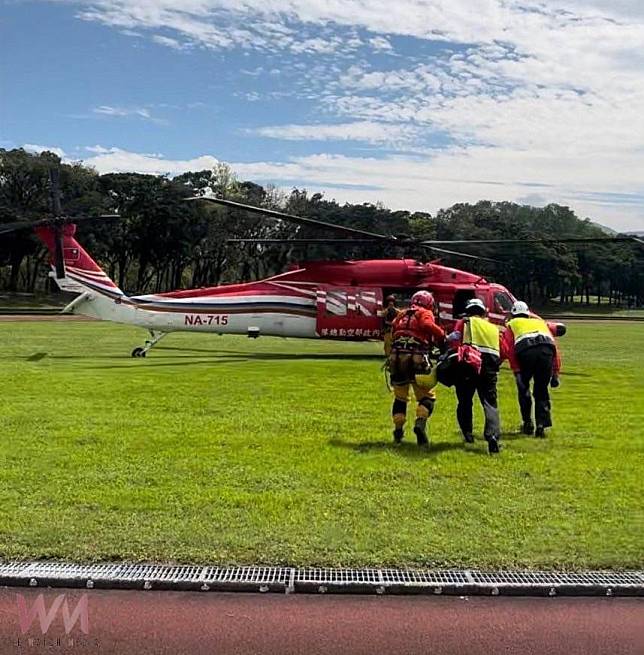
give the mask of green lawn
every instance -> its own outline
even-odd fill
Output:
[[[397,449],[390,444],[390,398],[380,370],[380,345],[178,334],[169,337],[144,360],[128,358],[145,333],[131,328],[91,322],[0,322],[2,465],[0,469],[0,558],[116,559],[230,563],[585,568],[635,568],[644,566],[643,512],[644,430],[644,325],[574,322],[563,340],[565,372],[554,398],[555,427],[547,441],[516,435],[519,422],[511,375],[505,370],[499,383],[505,447],[499,458],[488,457],[483,440],[465,449],[456,430],[453,391],[442,388],[431,425],[432,451],[421,454],[412,443]]]
[[[549,316],[564,315],[568,316],[572,315],[582,317],[592,316],[603,317],[615,317],[636,319],[640,319],[644,318],[644,309],[640,308],[629,309],[625,307],[617,307],[607,303],[599,305],[592,303],[588,305],[582,303],[561,305],[557,303],[552,303],[546,306],[534,307],[535,311],[540,315]]]

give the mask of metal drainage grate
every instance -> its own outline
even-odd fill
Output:
[[[382,585],[382,577],[379,569],[339,569],[317,568],[304,568],[295,570],[293,583],[295,591],[311,592],[316,591],[323,593],[328,591],[339,592],[356,592],[362,590],[373,590]]]
[[[432,586],[441,585],[462,585],[469,584],[471,580],[467,572],[461,571],[453,571],[449,570],[441,571],[400,570],[394,569],[386,569],[382,571],[384,581],[388,584],[417,585],[428,585]]]
[[[551,596],[559,594],[574,595],[644,595],[644,579],[641,573],[635,572],[583,572],[579,573],[541,572],[512,572],[508,571],[487,573],[472,570],[471,575],[474,584],[480,589],[489,589],[491,593],[522,594],[529,592],[533,594],[543,593]]]
[[[206,567],[203,584],[209,588],[217,590],[262,591],[285,591],[291,576],[291,570],[287,568],[275,567],[231,567],[227,568],[213,567]]]
[[[433,571],[386,569],[381,571],[386,591],[390,593],[431,593],[438,594],[447,593],[458,594],[475,593],[468,571],[444,570],[437,570]]]
[[[60,562],[0,562],[0,584],[11,586],[32,586],[151,589],[324,593],[377,593],[487,595],[619,595],[644,596],[644,571],[621,572],[593,571],[576,573],[533,571],[510,571],[490,572],[463,570],[364,569],[299,568],[260,566],[229,567],[114,563],[80,565]]]
[[[122,587],[152,589],[177,589],[190,590],[199,588],[203,567],[193,566],[175,566],[134,564],[130,565],[122,565],[114,574],[115,581]]]

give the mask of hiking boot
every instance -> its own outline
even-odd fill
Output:
[[[537,426],[536,430],[535,435],[538,438],[545,438],[545,428],[542,426]]]
[[[488,447],[488,454],[499,454],[500,450],[499,442],[497,437],[494,436],[487,439]]]
[[[427,419],[420,418],[415,421],[414,432],[417,439],[417,443],[419,447],[426,448],[429,446],[429,440],[426,431],[426,425]]]
[[[397,428],[393,430],[393,435],[394,443],[399,445],[402,441],[404,437],[404,432],[403,428]]]
[[[530,422],[524,422],[522,428],[522,433],[526,435],[533,435],[534,433],[534,425]]]
[[[464,439],[465,443],[469,444],[473,444],[474,442],[474,437],[472,433],[468,432],[463,434]]]

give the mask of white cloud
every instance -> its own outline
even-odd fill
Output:
[[[23,144],[22,148],[27,151],[36,153],[40,153],[44,151],[48,151],[53,153],[57,155],[63,159],[66,155],[65,151],[59,147],[38,145],[36,144]]]
[[[644,3],[640,0],[398,0],[332,0],[325,2],[298,0],[96,0],[81,3],[81,18],[163,39],[219,50],[237,48],[296,54],[298,82],[289,89],[317,102],[326,115],[324,125],[267,126],[258,133],[277,139],[357,140],[390,145],[391,139],[378,139],[371,125],[387,124],[404,137],[394,141],[403,149],[440,131],[449,137],[443,153],[397,159],[332,161],[337,170],[327,168],[324,157],[242,166],[294,182],[307,181],[332,190],[349,176],[357,184],[380,187],[383,200],[398,206],[396,198],[441,206],[490,192],[507,199],[527,198],[530,193],[515,180],[548,185],[546,196],[572,204],[582,213],[609,212],[615,224],[629,222],[640,228],[644,215],[644,179],[636,173],[644,169]],[[418,52],[414,57],[397,53],[397,68],[373,66],[367,57],[354,57],[358,49],[387,51],[398,35],[417,40]],[[443,42],[442,49],[433,45],[429,56],[418,55],[428,40]],[[404,186],[405,173],[430,190]],[[388,184],[391,168],[402,171],[395,187]],[[495,187],[474,182],[490,178],[501,184]],[[249,99],[261,99],[254,89],[247,92]],[[636,199],[633,203],[622,202],[625,193]],[[345,56],[353,56],[351,67],[342,63]],[[264,88],[261,97],[273,97]],[[279,69],[288,72],[288,62]]]
[[[187,160],[175,160],[167,159],[157,153],[148,154],[131,152],[117,148],[107,148],[100,146],[92,146],[85,149],[98,154],[84,160],[83,164],[93,167],[99,174],[112,173],[134,172],[157,175],[176,175],[190,171],[206,170],[211,168],[219,162],[214,156],[206,155]]]
[[[93,108],[93,112],[96,114],[108,116],[121,117],[135,116],[146,119],[152,119],[149,110],[145,108],[129,108],[117,107],[106,105]]]
[[[418,130],[414,126],[402,124],[390,124],[382,122],[368,121],[356,121],[356,122],[333,124],[295,124],[267,126],[248,131],[252,134],[269,138],[297,141],[357,141],[375,144],[386,144],[407,143],[418,135]]]
[[[106,148],[102,146],[98,145],[94,145],[96,146],[87,146],[83,149],[87,151],[98,154],[107,154],[113,151],[115,149],[113,148]]]
[[[393,50],[390,40],[382,36],[377,36],[369,39],[369,43],[375,51],[380,51],[389,52]]]
[[[159,125],[167,125],[169,121],[153,116],[147,107],[127,107],[106,105],[102,105],[92,109],[92,116],[116,118],[135,118]],[[79,118],[84,118],[88,116],[79,116]]]
[[[158,44],[172,48],[176,50],[184,50],[190,47],[189,44],[183,43],[173,38],[161,35],[153,35],[152,40]]]
[[[606,180],[602,168],[589,161],[580,175],[593,181],[591,193],[577,183],[578,172],[571,164],[571,160],[554,153],[544,162],[547,153],[537,152],[531,157],[512,151],[499,152],[495,147],[480,147],[416,156],[362,157],[322,154],[293,158],[286,162],[231,162],[231,167],[241,178],[288,188],[294,184],[314,192],[321,192],[341,202],[381,202],[390,208],[434,212],[458,202],[476,202],[482,199],[540,205],[556,202],[570,206],[581,217],[587,217],[619,230],[644,230],[644,217],[641,208],[643,196],[629,192],[639,181],[639,169],[627,161],[618,185]],[[95,154],[82,162],[100,173],[131,172],[172,176],[191,171],[210,169],[221,161],[210,154],[184,160],[167,159],[158,153],[137,153],[113,147],[94,145],[84,149]],[[28,146],[33,150],[63,151],[56,147]],[[608,170],[618,163],[609,159],[606,163]]]
[[[618,183],[606,179],[603,168],[589,160],[581,172],[571,165],[571,159],[540,151],[529,157],[520,152],[500,151],[495,147],[480,147],[437,153],[432,156],[391,156],[384,158],[351,157],[323,154],[294,158],[287,162],[231,163],[232,167],[242,179],[268,182],[287,187],[295,183],[314,191],[324,191],[341,201],[356,202],[381,202],[392,208],[434,212],[457,202],[475,202],[482,199],[527,202],[527,198],[537,193],[548,198],[547,202],[557,202],[570,206],[582,217],[590,216],[617,229],[644,229],[644,217],[641,207],[635,203],[613,202],[611,194],[625,194],[640,182],[639,169],[630,167],[628,161]],[[578,184],[578,175],[592,181],[591,187],[598,192],[590,198],[584,189],[588,186]],[[609,169],[618,163],[610,159],[606,164]]]

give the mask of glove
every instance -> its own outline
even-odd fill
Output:
[[[560,386],[560,381],[558,376],[554,374],[551,378],[550,383],[551,388],[556,388]]]

